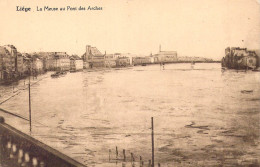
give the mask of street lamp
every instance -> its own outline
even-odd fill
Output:
[[[31,100],[30,85],[30,79],[32,67],[32,63],[30,59],[29,61],[29,70],[28,68],[29,74],[29,86],[28,84],[29,92],[29,115],[30,129],[30,133],[32,131],[31,120]]]

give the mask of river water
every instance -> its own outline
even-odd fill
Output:
[[[260,162],[260,76],[260,72],[227,70],[221,72],[221,64],[196,64],[192,69],[190,64],[166,64],[164,70],[160,69],[160,65],[143,66],[115,69],[104,69],[88,70],[76,73],[68,73],[65,77],[51,78],[50,73],[40,76],[40,80],[31,87],[32,103],[32,136],[79,161],[89,166],[122,166],[122,162],[116,159],[115,147],[118,147],[118,159],[122,159],[122,150],[125,149],[127,161],[125,165],[130,167],[130,154],[133,152],[137,167],[140,155],[146,166],[151,158],[151,117],[154,117],[155,149],[155,164],[159,163],[163,166],[246,166],[253,165],[258,166]],[[28,118],[28,89],[23,90],[20,88],[26,88],[28,80],[17,83],[13,89],[20,93],[3,103],[0,107],[4,109]],[[29,123],[20,119],[0,112],[0,116],[5,116],[6,122],[29,134]],[[1,86],[2,97],[1,102],[6,97],[12,95],[12,86]]]

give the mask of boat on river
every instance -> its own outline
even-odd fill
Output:
[[[70,73],[74,73],[78,71],[74,69],[72,69],[71,68]]]
[[[53,74],[51,74],[52,79],[53,78],[56,78],[62,76],[64,76],[68,73],[65,71],[58,71]]]
[[[67,72],[65,71],[61,71],[60,73],[59,71],[59,75],[63,76],[67,74]]]
[[[55,78],[59,77],[59,74],[58,73],[53,73],[55,74],[51,74],[52,79],[53,78]]]

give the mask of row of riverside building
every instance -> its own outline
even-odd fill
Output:
[[[84,62],[84,67],[88,68],[99,67],[106,67],[110,68],[117,67],[122,67],[140,65],[166,63],[188,62],[210,62],[214,60],[200,57],[178,57],[176,51],[162,51],[161,49],[161,45],[159,48],[159,52],[156,54],[151,54],[148,56],[141,56],[133,55],[129,53],[125,53],[125,54],[121,53],[107,54],[108,53],[103,54],[95,47],[93,47],[89,45],[86,46],[86,51],[82,56],[82,58]]]
[[[18,52],[15,46],[11,45],[6,45],[4,46],[0,46],[0,81],[10,80],[17,79],[27,76],[31,73],[33,75],[37,75],[43,73],[47,71],[66,71],[71,70],[76,71],[81,70],[84,68],[96,68],[101,67],[106,68],[123,67],[140,65],[153,64],[165,63],[188,62],[209,62],[213,60],[209,59],[197,57],[178,57],[176,51],[162,51],[160,45],[159,52],[155,54],[151,54],[147,56],[139,56],[128,53],[121,53],[107,54],[105,51],[105,54],[101,53],[97,48],[87,45],[85,53],[80,57],[76,55],[69,55],[65,52],[45,52],[23,53]]]
[[[22,78],[30,74],[35,75],[41,74],[47,71],[54,71],[52,70],[58,71],[79,70],[83,70],[83,60],[79,56],[75,55],[70,56],[65,52],[42,52],[26,53],[22,53],[18,52],[15,46],[11,45],[6,45],[4,46],[0,46],[0,81],[13,80]]]

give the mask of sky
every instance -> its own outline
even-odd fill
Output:
[[[130,53],[140,55],[146,55],[158,53],[160,44],[163,51],[177,51],[178,56],[196,56],[210,58],[216,60],[220,60],[224,55],[225,48],[229,46],[236,47],[246,47],[249,49],[260,49],[260,0],[0,0],[0,45],[13,44],[21,52],[58,51],[81,55],[85,52],[86,45],[96,46],[103,53]],[[59,8],[68,6],[75,7],[84,6],[82,7],[95,6],[102,7],[103,10],[67,11],[36,11],[37,5],[38,8],[46,6]],[[16,6],[31,7],[33,11],[28,12],[16,11]]]

